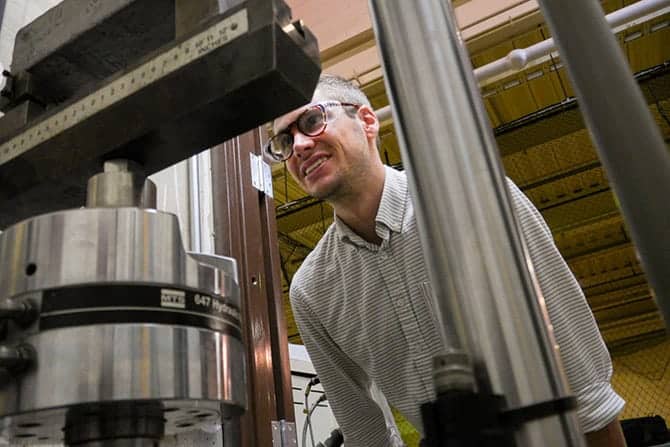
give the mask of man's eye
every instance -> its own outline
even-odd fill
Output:
[[[321,119],[321,114],[319,113],[312,113],[307,115],[306,115],[302,121],[302,127],[306,130],[310,131],[309,130],[313,129],[319,125],[320,125]]]
[[[278,142],[282,147],[285,146],[292,146],[293,142],[293,138],[291,134],[283,133],[278,136]]]

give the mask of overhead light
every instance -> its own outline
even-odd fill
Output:
[[[629,42],[635,40],[639,38],[643,35],[642,31],[638,31],[624,37],[624,42]]]
[[[563,67],[563,64],[561,62],[557,62],[559,63],[553,64],[554,65],[550,66],[550,70],[553,71],[559,70],[559,69]]]
[[[652,33],[660,30],[669,26],[670,25],[670,21],[668,20],[666,20],[652,25],[650,30]]]
[[[503,89],[505,90],[513,88],[520,85],[522,83],[518,80],[513,80],[503,85]]]

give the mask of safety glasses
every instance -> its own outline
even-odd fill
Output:
[[[289,159],[293,153],[293,148],[294,142],[293,131],[294,125],[299,132],[308,137],[315,137],[320,135],[326,130],[329,119],[327,109],[334,107],[352,107],[358,109],[361,105],[334,101],[330,101],[313,105],[301,113],[295,121],[291,123],[282,131],[273,136],[267,143],[264,149],[267,154],[273,161],[278,162],[284,161]]]

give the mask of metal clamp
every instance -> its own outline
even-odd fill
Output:
[[[38,314],[37,309],[34,303],[27,299],[21,300],[12,300],[8,299],[0,302],[0,320],[12,320],[22,327],[26,327],[33,323],[37,318]],[[26,268],[29,273],[34,267],[30,265]]]
[[[262,155],[256,155],[250,152],[250,162],[251,168],[252,184],[255,188],[264,193],[271,198],[273,198],[272,173],[270,165],[264,161]]]
[[[34,348],[27,344],[21,344],[17,346],[12,346],[0,345],[0,388],[7,384],[12,378],[24,372],[36,363],[36,354]]]
[[[283,419],[278,421],[272,421],[272,431],[273,447],[297,447],[298,443],[295,422],[289,422]]]

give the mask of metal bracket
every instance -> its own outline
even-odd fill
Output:
[[[250,152],[250,161],[252,181],[252,185],[258,190],[264,193],[271,198],[273,198],[272,175],[272,171],[270,165],[264,161],[262,155],[256,155]]]
[[[297,437],[296,427],[294,422],[290,422],[283,420],[277,421],[272,421],[272,430],[273,442],[272,447],[297,447],[298,444]]]

